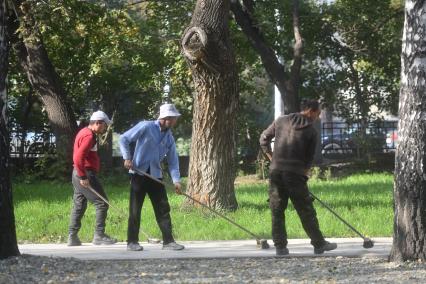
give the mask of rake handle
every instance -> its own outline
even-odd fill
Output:
[[[218,212],[207,205],[195,199],[187,194],[182,192],[182,195],[199,204],[208,209],[212,212],[236,226],[247,233],[255,238],[257,239],[255,240],[260,240],[260,238],[253,233],[249,231],[240,225],[236,223],[235,222],[224,215]]]
[[[120,215],[122,211],[117,208],[111,205],[106,198],[105,198],[101,195],[89,185],[87,188],[88,189],[103,201],[110,207],[117,211],[120,211]]]
[[[310,192],[308,193],[315,199],[323,206],[327,209],[336,217],[346,225],[350,228],[363,239],[365,240],[367,238],[362,235],[362,234],[346,221],[335,212],[332,208],[322,201],[312,193]],[[268,156],[262,149],[262,153],[268,157],[269,161],[272,161],[272,159],[269,154]]]
[[[117,212],[121,217],[125,216],[123,211],[117,207],[111,205],[106,198],[105,198],[101,195],[89,185],[87,188],[93,193],[97,196],[103,201],[111,208]],[[146,238],[150,239],[149,235],[142,230],[139,231],[142,232],[143,236],[144,234]]]
[[[260,240],[260,238],[240,225],[236,223],[224,215],[218,212],[207,205],[195,199],[189,195],[183,192],[180,194],[208,209],[212,212],[231,223],[232,224],[244,231],[258,240]],[[131,169],[135,172],[139,174],[144,175],[161,184],[166,187],[166,184],[162,181],[158,179],[147,173],[137,169]]]
[[[327,209],[336,217],[346,225],[350,228],[362,238],[365,239],[365,238],[362,234],[346,221],[341,217],[329,206],[325,203],[322,201],[312,193],[310,191],[310,195],[315,199],[323,206]]]
[[[164,182],[157,178],[143,171],[133,168],[131,170],[140,175],[144,175],[157,182],[163,185],[163,186],[167,186],[166,185]]]

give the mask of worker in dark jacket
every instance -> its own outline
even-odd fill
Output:
[[[312,124],[318,119],[321,111],[318,102],[314,100],[309,100],[304,104],[302,112],[285,115],[279,117],[261,134],[260,141],[261,148],[271,161],[270,172],[269,204],[272,212],[272,235],[277,255],[287,255],[289,252],[287,248],[287,235],[285,225],[285,211],[287,207],[289,197],[292,202],[301,220],[304,229],[310,238],[316,254],[335,249],[338,245],[326,241],[321,233],[313,204],[313,200],[309,193],[307,185],[308,175],[313,161],[318,135]],[[271,142],[274,137],[274,151],[271,150]]]

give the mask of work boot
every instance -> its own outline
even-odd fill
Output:
[[[184,246],[176,243],[177,242],[171,242],[167,244],[163,244],[163,245],[162,249],[165,250],[183,250],[184,248]]]
[[[95,245],[109,245],[113,244],[117,242],[118,241],[114,238],[109,237],[107,234],[103,233],[101,234],[95,233],[92,243]]]
[[[78,233],[73,233],[75,234],[69,234],[67,245],[68,246],[80,246],[82,244],[77,234]]]
[[[127,251],[142,251],[143,249],[143,247],[137,242],[132,242],[127,244]]]
[[[284,256],[289,254],[289,252],[288,248],[284,247],[285,248],[280,248],[276,247],[276,256]]]
[[[323,251],[329,251],[333,250],[337,248],[337,244],[335,243],[331,243],[327,241],[325,241],[325,242],[322,246],[314,248],[314,253],[317,254],[321,254],[325,252]]]

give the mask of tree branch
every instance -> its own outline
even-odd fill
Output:
[[[292,67],[290,76],[286,73],[283,65],[279,61],[273,49],[268,46],[262,33],[255,23],[251,13],[249,12],[254,10],[253,0],[243,0],[244,8],[241,4],[239,0],[231,0],[231,9],[235,17],[237,23],[247,37],[250,43],[260,56],[261,60],[266,71],[272,82],[276,85],[280,92],[284,105],[284,113],[290,113],[299,111],[298,92],[298,83],[300,76],[302,50],[302,41],[299,30],[299,25],[298,8],[296,9],[296,13],[293,21],[296,40],[294,52],[294,62]],[[293,0],[297,3],[299,1]]]
[[[243,8],[238,0],[231,0],[231,9],[235,17],[236,21],[241,28],[248,39],[253,48],[257,51],[260,56],[267,73],[272,81],[276,85],[282,85],[282,80],[287,77],[288,77],[285,73],[283,65],[281,65],[273,49],[270,48],[266,43],[266,41],[262,33],[259,29],[253,22],[254,22],[250,13],[248,9]],[[248,2],[247,0],[243,2]]]
[[[294,45],[293,58],[293,63],[291,67],[291,73],[290,78],[296,92],[297,92],[300,78],[300,72],[302,63],[303,45],[303,39],[300,33],[299,12],[299,0],[293,0],[293,10],[292,14],[293,20],[293,29],[295,41]]]

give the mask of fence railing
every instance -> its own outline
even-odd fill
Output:
[[[55,138],[53,134],[47,133],[41,133],[29,132],[23,137],[22,133],[14,132],[10,132],[10,156],[13,158],[31,158],[40,157],[47,153],[53,153],[55,150]]]
[[[327,122],[322,124],[321,138],[322,154],[345,154],[355,153],[361,149],[362,149],[371,153],[381,153],[395,150],[398,142],[397,129],[397,121],[384,121],[376,123],[369,123],[365,128],[358,124],[351,124],[343,122]]]
[[[370,123],[362,130],[359,124],[351,124],[343,122],[328,122],[322,123],[321,136],[321,145],[323,154],[347,154],[354,153],[361,148],[368,149],[368,151],[373,153],[381,152],[381,153],[395,150],[398,142],[397,127],[397,121],[384,121],[377,123]],[[40,157],[47,153],[51,153],[55,151],[55,137],[50,133],[46,132],[42,133],[28,132],[24,139],[21,133],[17,132],[10,132],[10,153],[11,157],[24,158],[31,158]]]

